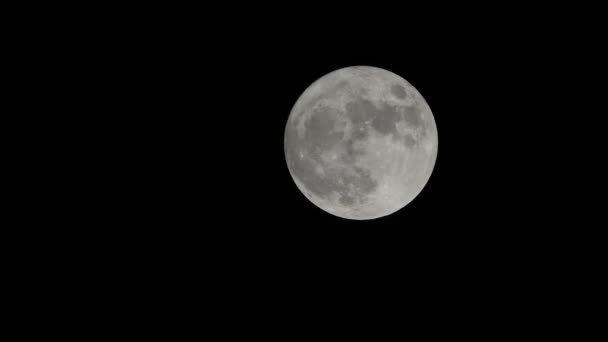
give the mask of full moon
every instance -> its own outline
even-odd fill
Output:
[[[436,124],[430,108],[420,93],[403,78],[387,70],[368,66],[356,66],[336,70],[323,76],[310,85],[297,100],[291,111],[285,128],[284,145],[285,156],[289,171],[298,189],[315,205],[326,212],[345,219],[364,220],[373,219],[389,215],[403,208],[420,193],[430,178],[436,161],[438,146],[438,136]]]

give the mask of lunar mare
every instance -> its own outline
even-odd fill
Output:
[[[323,76],[308,87],[299,98],[292,109],[285,129],[284,150],[289,171],[298,189],[316,206],[329,213],[342,218],[361,220],[378,218],[394,213],[407,205],[419,194],[428,181],[433,170],[437,156],[438,140],[437,128],[432,112],[421,94],[406,80],[389,71],[374,67],[360,66],[340,69]]]

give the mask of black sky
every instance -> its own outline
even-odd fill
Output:
[[[149,19],[118,35],[120,49],[107,52],[107,59],[120,66],[119,92],[126,103],[113,114],[120,131],[129,141],[120,153],[124,167],[121,212],[137,227],[125,234],[132,238],[191,243],[202,241],[252,253],[267,250],[283,253],[353,243],[354,249],[393,250],[397,246],[408,246],[409,253],[446,257],[473,251],[479,256],[513,248],[526,250],[567,233],[556,228],[551,213],[559,208],[560,187],[553,163],[568,146],[560,143],[563,105],[554,100],[566,95],[565,78],[571,76],[573,44],[584,45],[566,28],[557,24],[536,22],[524,14],[518,20],[492,15],[481,16],[384,19],[375,15],[352,17],[337,22],[319,14],[313,21],[285,15],[243,16],[210,22],[199,18],[168,18],[164,21]],[[283,152],[284,127],[293,104],[308,85],[331,70],[354,65],[368,65],[387,69],[405,78],[419,90],[431,107],[438,127],[439,149],[435,169],[426,187],[416,199],[396,214],[370,221],[350,221],[331,216],[311,204],[295,186],[288,171]]]
[[[587,263],[573,258],[604,250],[587,248],[588,241],[604,241],[587,234],[586,226],[601,232],[601,227],[578,209],[590,210],[588,191],[598,187],[583,184],[592,165],[604,156],[587,152],[604,136],[591,133],[603,111],[584,108],[585,101],[604,90],[586,79],[600,79],[591,62],[599,57],[590,47],[602,46],[593,18],[567,8],[544,7],[536,11],[528,5],[442,5],[430,9],[354,3],[331,10],[327,4],[229,4],[221,9],[203,3],[179,8],[163,3],[85,12],[68,21],[51,18],[53,30],[34,29],[34,39],[21,42],[36,47],[26,60],[36,77],[22,79],[47,92],[46,98],[31,95],[23,104],[41,103],[40,119],[24,114],[24,119],[52,136],[34,147],[46,160],[25,153],[24,158],[36,160],[29,182],[51,188],[21,193],[47,210],[30,209],[19,219],[40,218],[44,224],[18,229],[42,247],[32,264],[48,270],[48,278],[25,266],[22,271],[36,276],[34,293],[51,283],[70,293],[85,289],[78,305],[98,310],[82,297],[110,303],[111,318],[124,312],[128,324],[137,314],[123,308],[130,305],[152,314],[187,315],[198,326],[204,314],[228,326],[221,333],[237,331],[252,335],[241,321],[256,327],[279,326],[333,314],[330,305],[370,314],[407,311],[416,300],[422,309],[408,312],[424,319],[429,311],[459,318],[476,298],[480,317],[491,309],[511,307],[518,319],[535,305],[553,309],[570,289],[559,292],[554,284],[565,284],[563,269],[580,270]],[[422,94],[432,110],[438,129],[439,148],[435,168],[425,188],[409,205],[393,215],[369,221],[351,221],[329,215],[309,202],[295,186],[284,158],[284,129],[294,102],[311,83],[333,70],[354,65],[377,66],[402,76]],[[391,306],[387,311],[360,309],[367,303]],[[18,259],[29,252],[25,249],[10,256]],[[468,324],[481,325],[480,320],[464,318]],[[407,319],[394,314],[398,327]],[[286,313],[295,312],[309,317],[301,319]],[[48,296],[64,300],[52,290]],[[310,328],[292,328],[297,334]]]

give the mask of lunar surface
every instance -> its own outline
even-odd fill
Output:
[[[298,189],[316,206],[329,213],[342,218],[360,220],[374,219],[394,213],[407,205],[419,194],[429,179],[436,161],[438,146],[438,137],[436,124],[429,106],[419,92],[403,78],[389,71],[374,67],[358,66],[340,69],[323,76],[308,87],[296,102],[291,112],[285,129],[284,150],[289,171]]]

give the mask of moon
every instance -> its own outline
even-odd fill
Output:
[[[387,216],[403,208],[420,193],[430,178],[436,161],[438,148],[438,134],[434,117],[428,104],[419,92],[403,78],[387,70],[369,66],[354,66],[336,70],[325,75],[310,85],[297,100],[291,111],[285,128],[284,149],[288,169],[298,189],[315,205],[328,213],[345,219],[366,220]]]

